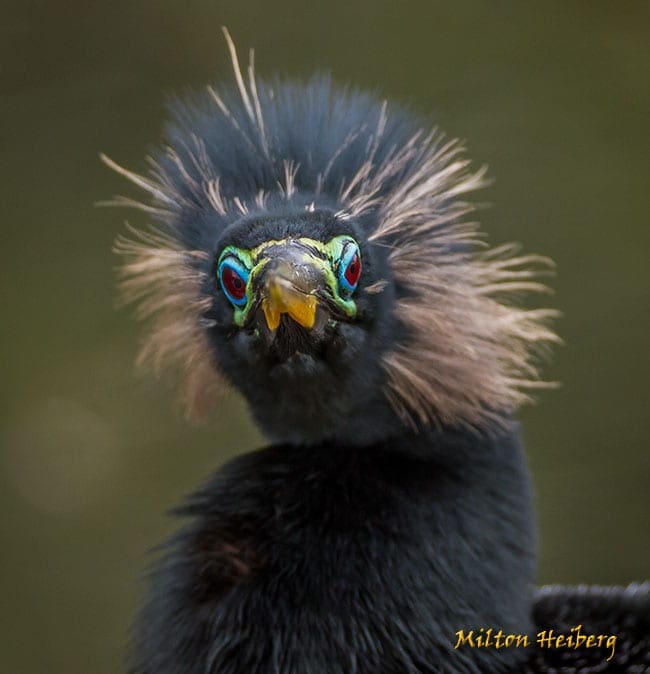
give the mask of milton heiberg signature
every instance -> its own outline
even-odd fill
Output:
[[[605,658],[608,662],[614,657],[617,635],[589,634],[583,634],[581,624],[571,628],[568,633],[559,633],[551,629],[538,632],[534,640],[535,644],[541,648],[555,649],[563,648],[576,650],[583,648],[609,648],[609,657]],[[501,629],[497,631],[493,628],[482,628],[475,630],[460,630],[455,633],[457,638],[454,648],[457,649],[462,646],[473,648],[523,648],[530,647],[533,643],[532,638],[525,634],[506,634]]]

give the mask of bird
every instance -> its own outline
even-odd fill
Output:
[[[189,417],[204,419],[227,390],[238,390],[269,445],[229,460],[175,511],[180,528],[162,546],[149,577],[148,593],[135,623],[127,667],[130,674],[365,674],[650,671],[650,586],[646,583],[614,588],[556,586],[536,589],[536,530],[530,477],[516,413],[542,387],[541,364],[557,341],[553,308],[527,308],[522,298],[542,290],[551,261],[508,244],[490,248],[471,216],[476,209],[468,195],[488,183],[485,167],[474,168],[461,142],[450,139],[409,108],[318,74],[304,81],[256,76],[253,53],[243,69],[229,31],[223,30],[235,73],[233,80],[172,103],[163,145],[148,158],[148,172],[138,175],[103,155],[103,162],[144,191],[146,198],[117,197],[112,203],[142,210],[150,223],[117,239],[122,291],[147,324],[139,361],[176,378]],[[557,635],[585,637],[578,647],[557,647]],[[601,643],[585,643],[592,633]]]

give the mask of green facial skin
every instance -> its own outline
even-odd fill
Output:
[[[346,235],[340,235],[325,243],[311,238],[301,237],[294,239],[315,250],[322,254],[325,259],[310,254],[306,249],[304,255],[304,263],[320,267],[324,274],[326,285],[334,305],[348,318],[354,318],[358,309],[352,297],[341,296],[337,275],[337,269],[345,244],[355,240]],[[249,277],[246,286],[246,304],[241,307],[234,307],[234,323],[240,327],[244,326],[253,303],[253,294],[252,289],[257,278],[268,262],[270,258],[265,255],[265,250],[273,246],[287,244],[291,239],[267,241],[252,249],[248,250],[233,246],[229,246],[224,249],[219,257],[217,267],[227,256],[235,256],[249,271]]]

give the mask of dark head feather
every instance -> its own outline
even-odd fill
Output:
[[[304,83],[280,80],[260,81],[254,74],[253,59],[243,74],[231,39],[226,35],[233,62],[236,86],[213,88],[190,104],[175,104],[165,147],[149,159],[149,175],[136,175],[103,156],[104,162],[151,195],[146,204],[122,199],[119,203],[139,208],[150,216],[154,230],[118,240],[116,250],[125,256],[123,287],[128,299],[140,301],[141,316],[151,320],[140,358],[159,368],[174,367],[183,379],[184,396],[191,415],[203,414],[225,382],[209,344],[210,306],[209,276],[220,235],[233,223],[245,217],[325,210],[341,221],[354,221],[372,247],[385,253],[390,278],[378,278],[363,291],[369,296],[384,294],[387,283],[395,285],[391,313],[397,325],[391,345],[381,354],[384,396],[403,419],[423,423],[483,425],[510,413],[541,385],[536,360],[540,350],[558,339],[546,323],[556,313],[547,309],[526,310],[516,300],[523,292],[544,290],[534,278],[551,263],[543,257],[519,254],[512,244],[486,250],[476,224],[465,219],[473,209],[465,195],[484,185],[484,169],[472,170],[459,141],[449,141],[436,131],[427,132],[414,116],[365,92],[334,85],[328,77],[316,77]]]

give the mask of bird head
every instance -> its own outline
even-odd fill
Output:
[[[357,444],[432,425],[486,428],[507,418],[539,385],[537,355],[558,338],[547,325],[553,310],[523,308],[520,294],[543,289],[534,277],[549,264],[543,257],[518,254],[516,246],[484,247],[476,224],[465,219],[472,208],[464,196],[484,184],[484,169],[472,170],[461,145],[425,128],[416,116],[362,92],[338,87],[325,77],[302,83],[258,80],[251,65],[245,81],[232,43],[227,35],[235,72],[235,85],[212,89],[192,104],[175,104],[164,147],[151,158],[149,175],[137,175],[105,157],[103,161],[151,195],[151,201],[117,200],[146,212],[153,222],[151,230],[132,230],[132,238],[119,238],[116,248],[127,259],[122,269],[125,298],[140,302],[140,314],[150,321],[140,360],[179,374],[185,401],[192,416],[204,416],[217,395],[230,383],[244,395],[257,422],[272,439],[306,443],[332,439]]]
[[[352,434],[349,415],[358,414],[353,437],[366,439],[375,434],[370,423],[360,419],[365,408],[376,412],[383,406],[382,384],[385,379],[380,357],[394,324],[391,311],[392,291],[387,287],[390,274],[386,252],[369,244],[362,229],[351,219],[312,204],[302,208],[280,212],[244,216],[227,227],[217,244],[209,277],[212,306],[206,317],[212,321],[208,338],[223,373],[245,395],[262,427],[272,436],[293,440]]]
[[[361,250],[350,226],[341,227],[332,214],[321,212],[274,218],[253,218],[251,222],[236,223],[227,233],[215,261],[214,275],[227,302],[224,312],[232,312],[232,322],[259,353],[261,360],[270,367],[283,365],[292,358],[324,356],[339,322],[354,323],[358,313],[356,293],[362,274]]]

